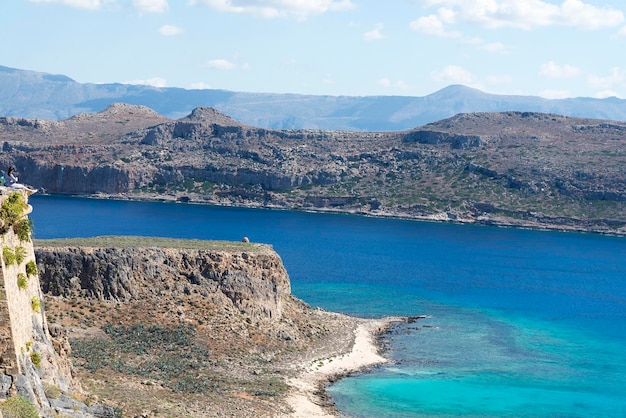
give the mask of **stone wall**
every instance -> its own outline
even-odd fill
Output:
[[[15,395],[20,395],[29,401],[39,410],[40,416],[51,416],[62,412],[69,416],[93,416],[83,411],[78,415],[77,409],[65,408],[63,397],[69,398],[76,391],[65,359],[60,358],[55,351],[45,315],[45,308],[37,270],[33,245],[30,233],[25,235],[17,234],[13,226],[21,222],[29,222],[28,215],[32,210],[25,192],[0,187],[0,219],[1,242],[0,281],[0,402]],[[46,393],[46,388],[54,387],[56,392],[60,393],[60,399],[49,399]],[[15,217],[6,216],[8,206],[15,208],[22,206]]]

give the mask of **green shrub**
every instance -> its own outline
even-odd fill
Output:
[[[14,232],[20,240],[26,242],[30,241],[31,235],[33,228],[33,221],[29,218],[25,218],[14,222],[13,227]]]
[[[47,382],[43,382],[44,393],[48,399],[57,399],[59,398],[61,394],[61,390],[55,385]]]
[[[37,352],[34,351],[30,353],[30,357],[32,362],[35,366],[35,367],[40,368],[41,364],[41,355]]]
[[[25,274],[20,272],[17,277],[17,284],[19,289],[25,290],[27,286],[27,278]]]
[[[26,257],[26,250],[24,247],[20,246],[19,246],[15,248],[15,258],[18,265],[19,265],[23,262]]]
[[[37,275],[37,267],[36,263],[32,260],[26,264],[25,270],[28,277]]]
[[[34,312],[39,313],[41,312],[41,304],[40,300],[36,297],[32,297],[31,302],[31,307]]]
[[[0,219],[4,220],[5,227],[3,228],[7,229],[15,224],[14,223],[23,217],[24,213],[28,206],[21,192],[12,192],[8,197],[2,204],[0,207]]]
[[[218,387],[212,375],[201,372],[209,359],[208,348],[195,342],[195,329],[183,326],[170,328],[140,323],[127,327],[108,324],[101,326],[109,338],[71,339],[72,355],[77,365],[91,371],[107,367],[118,372],[160,381],[165,387],[178,392],[197,393],[214,390]]]
[[[2,412],[4,418],[38,418],[39,414],[37,409],[31,402],[19,395],[16,395],[11,397],[6,401],[0,405],[0,409]]]
[[[14,252],[13,251],[10,247],[4,247],[3,250],[3,260],[5,264],[6,267],[10,266],[16,261],[16,257]]]

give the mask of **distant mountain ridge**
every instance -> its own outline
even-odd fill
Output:
[[[424,97],[396,96],[332,96],[239,92],[216,89],[192,90],[177,88],[160,88],[144,85],[79,83],[69,77],[0,66],[0,116],[19,117],[33,119],[62,120],[78,114],[98,112],[117,102],[146,106],[167,117],[177,119],[188,114],[197,107],[212,107],[242,123],[260,128],[277,129],[312,129],[366,131],[400,131],[410,129],[453,116],[460,113],[517,111],[551,113],[567,116],[622,121],[626,121],[626,100],[613,97],[604,99],[585,98],[547,99],[534,96],[496,95],[460,85],[452,85]]]

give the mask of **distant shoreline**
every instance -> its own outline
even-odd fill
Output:
[[[406,214],[391,212],[369,212],[345,210],[328,208],[301,208],[277,206],[269,206],[251,203],[232,204],[200,200],[181,201],[180,196],[164,195],[150,195],[132,196],[128,194],[60,194],[43,192],[38,194],[44,196],[57,196],[103,200],[173,203],[249,209],[259,209],[319,213],[351,215],[383,219],[390,219],[463,225],[489,226],[503,228],[511,228],[541,231],[568,232],[596,234],[605,236],[626,237],[626,227],[619,230],[609,229],[588,228],[580,225],[562,225],[533,222],[524,222],[520,220],[504,219],[499,219],[495,217],[485,217],[477,219],[451,218],[445,213],[422,216],[413,216]]]

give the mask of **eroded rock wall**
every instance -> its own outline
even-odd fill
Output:
[[[146,296],[168,296],[197,293],[203,296],[222,294],[242,313],[256,320],[277,319],[282,316],[283,297],[290,294],[289,278],[280,258],[269,246],[262,246],[250,252],[201,250],[150,247],[144,248],[46,247],[38,247],[36,251],[42,288],[46,293],[68,297],[75,296],[104,300],[129,301],[140,299]]]

